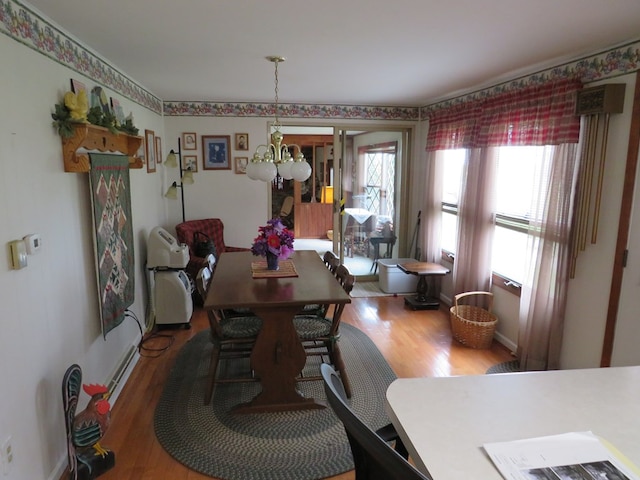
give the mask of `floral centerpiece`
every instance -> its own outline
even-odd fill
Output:
[[[279,218],[273,218],[267,222],[267,225],[259,227],[258,231],[258,235],[254,240],[251,250],[254,255],[266,257],[267,261],[267,268],[270,270],[278,270],[278,259],[288,259],[293,254],[294,233],[287,229],[283,224]]]

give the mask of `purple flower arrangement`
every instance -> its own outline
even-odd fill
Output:
[[[289,258],[293,252],[294,234],[282,224],[278,217],[268,221],[266,226],[258,227],[259,234],[254,240],[251,250],[254,255],[266,257],[268,252],[275,255],[282,260]]]

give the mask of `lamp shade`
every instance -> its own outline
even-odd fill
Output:
[[[170,186],[165,194],[165,197],[169,199],[177,199],[177,183],[173,182],[171,186]]]
[[[174,150],[171,150],[167,157],[165,161],[165,166],[167,167],[174,168],[178,166],[176,156]]]
[[[192,184],[194,183],[193,172],[190,170],[185,170],[181,180],[183,184]]]
[[[291,174],[294,180],[302,182],[307,180],[311,174],[311,167],[307,161],[295,161],[291,168]]]

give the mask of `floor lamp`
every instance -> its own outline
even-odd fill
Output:
[[[177,153],[172,149],[168,155],[165,162],[165,166],[174,168],[175,167],[179,167],[180,175],[180,183],[174,181],[165,194],[165,198],[173,199],[177,199],[177,189],[180,187],[182,212],[182,222],[185,223],[185,212],[184,189],[185,184],[194,184],[193,173],[190,168],[184,169],[182,164],[181,145],[181,140],[179,137],[178,142],[178,151]]]

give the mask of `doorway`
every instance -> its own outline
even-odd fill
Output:
[[[284,126],[285,143],[299,145],[312,170],[311,178],[304,183],[275,178],[272,188],[272,212],[278,214],[287,197],[293,197],[293,210],[288,219],[294,231],[298,248],[315,249],[321,254],[331,249],[360,281],[376,281],[378,276],[377,258],[397,258],[405,242],[406,218],[401,214],[403,201],[409,194],[401,188],[402,175],[407,163],[409,129],[374,129],[370,127],[357,128]]]

